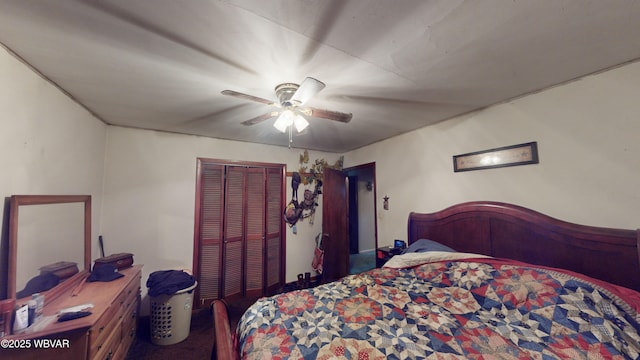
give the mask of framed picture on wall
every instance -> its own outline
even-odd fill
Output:
[[[474,152],[453,156],[453,160],[454,172],[458,172],[476,170],[505,167],[539,163],[538,151],[537,146],[537,142],[531,142],[514,145],[491,149]]]

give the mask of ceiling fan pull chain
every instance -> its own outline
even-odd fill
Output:
[[[288,148],[290,149],[292,144],[293,126],[294,125],[290,125],[288,128],[289,139]]]

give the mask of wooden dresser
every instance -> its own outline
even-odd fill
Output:
[[[0,359],[35,359],[39,360],[50,359],[124,359],[136,335],[140,300],[141,276],[141,264],[119,271],[126,276],[109,282],[86,282],[62,295],[45,306],[43,319],[25,333],[8,336],[1,339]],[[61,309],[88,303],[93,304],[92,315],[64,322],[57,322],[57,313]]]

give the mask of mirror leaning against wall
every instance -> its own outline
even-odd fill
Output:
[[[83,279],[91,271],[91,195],[13,195],[11,199],[9,219],[9,246],[7,288],[7,297],[16,299],[19,304],[22,298],[28,300],[33,293],[44,293],[46,302],[51,301]]]

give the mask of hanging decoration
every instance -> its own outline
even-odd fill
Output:
[[[297,222],[307,218],[309,219],[309,224],[313,226],[315,212],[318,205],[317,200],[318,196],[322,193],[322,182],[324,169],[327,168],[342,170],[343,162],[343,155],[333,165],[329,165],[325,159],[316,159],[314,162],[310,163],[308,151],[306,149],[300,156],[300,166],[299,171],[291,174],[292,196],[292,200],[289,202],[284,211],[284,219],[294,230]],[[303,199],[298,200],[298,188],[299,184],[308,185],[313,185],[313,190],[308,188],[304,190]]]
[[[310,163],[309,155],[307,149],[299,156],[300,162],[300,167],[298,171],[302,176],[302,184],[307,185],[313,184],[315,182],[322,181],[323,177],[323,173],[325,168],[330,168],[338,170],[342,170],[343,168],[344,157],[342,155],[332,166],[324,159],[316,159],[314,162]]]
[[[330,168],[340,170],[342,170],[343,162],[343,155],[332,165],[328,164],[326,160],[322,159],[316,159],[314,162],[310,163],[308,151],[306,149],[300,156],[300,165],[299,172],[301,175],[301,180],[303,185],[314,185],[313,191],[309,189],[305,189],[304,194],[304,199],[301,204],[303,211],[302,218],[309,218],[309,224],[312,225],[313,223],[316,207],[318,206],[317,199],[322,192],[321,187],[322,187],[323,173],[325,168]]]

